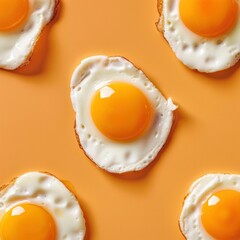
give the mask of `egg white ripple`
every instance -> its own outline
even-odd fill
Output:
[[[119,173],[130,171],[137,171],[147,166],[156,156],[159,151],[163,146],[167,138],[171,128],[173,119],[173,112],[176,108],[171,99],[166,100],[155,86],[149,80],[142,71],[136,68],[132,63],[121,57],[94,56],[83,60],[74,72],[71,81],[71,98],[74,109],[76,113],[76,125],[75,129],[81,145],[83,149],[90,159],[94,161],[98,166],[110,172]],[[126,142],[121,142],[113,141],[105,137],[96,127],[92,120],[90,111],[91,101],[97,90],[111,82],[120,80],[134,85],[143,91],[153,105],[156,114],[153,125],[146,134],[132,141]]]
[[[225,34],[214,38],[208,38],[200,36],[192,32],[185,26],[180,17],[179,10],[179,0],[162,0],[162,11],[161,16],[157,25],[159,30],[163,32],[164,36],[175,53],[178,59],[191,69],[195,69],[201,72],[215,72],[226,69],[237,63],[240,57],[240,10],[239,12],[237,22],[233,29]],[[240,6],[240,1],[238,0],[237,1]]]
[[[6,212],[16,205],[23,203],[31,203],[44,207],[52,216],[56,225],[57,236],[56,240],[83,240],[85,233],[85,222],[82,211],[76,198],[59,179],[49,174],[38,172],[28,172],[15,179],[7,186],[3,187],[0,191],[0,220]]]
[[[201,221],[201,216],[202,204],[215,192],[222,190],[233,190],[240,191],[240,175],[236,174],[221,174],[208,174],[203,176],[194,182],[191,186],[189,190],[188,194],[185,198],[181,213],[179,222],[181,230],[187,240],[215,240],[205,231]]]
[[[30,12],[25,24],[17,30],[9,31],[0,31],[0,68],[2,68],[10,70],[14,70],[22,65],[27,63],[27,61],[31,55],[35,45],[45,25],[51,21],[55,14],[56,8],[60,0],[29,0],[30,6]]]

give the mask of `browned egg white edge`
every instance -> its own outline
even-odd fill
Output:
[[[55,0],[55,7],[53,12],[52,17],[48,23],[43,27],[41,31],[36,37],[36,39],[29,54],[26,57],[23,63],[19,66],[15,68],[10,70],[11,69],[6,69],[2,67],[2,69],[8,70],[12,71],[20,69],[28,65],[29,65],[30,62],[33,54],[34,52],[35,47],[41,36],[41,35],[43,32],[46,26],[48,25],[52,22],[56,15],[60,4],[60,0]]]
[[[184,233],[183,232],[182,228],[181,230],[180,220],[179,218],[178,223],[178,227],[181,233],[186,240],[188,240]],[[185,201],[191,192],[190,189],[184,197],[181,209],[182,209],[182,208],[184,205]]]
[[[182,204],[181,211],[183,207],[187,198],[190,194],[192,191],[190,190],[191,186],[191,185],[190,186],[185,196],[184,197]],[[181,228],[180,219],[178,221],[178,226],[181,233],[186,240],[188,240],[184,233],[183,232]],[[201,176],[197,179],[199,179],[204,176],[205,176],[205,174]],[[194,180],[191,184],[193,184],[193,182],[195,182]]]
[[[162,27],[163,17],[164,17],[163,14],[163,0],[157,0],[157,8],[159,15],[159,19],[155,24],[157,28],[157,29],[159,32],[163,32],[163,25]],[[162,18],[161,24],[159,23]]]

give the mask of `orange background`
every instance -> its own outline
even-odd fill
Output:
[[[123,0],[119,1],[105,0],[78,1],[74,0],[62,1],[57,16],[43,33],[34,52],[31,62],[28,66],[13,72],[0,70],[0,153],[1,169],[0,186],[14,177],[31,170],[39,170],[51,172],[60,178],[69,180],[76,188],[87,222],[87,233],[86,240],[154,240],[165,239],[170,240],[183,239],[178,227],[178,220],[183,199],[192,181],[208,172],[225,172],[240,173],[239,144],[240,129],[238,125],[240,121],[240,71],[239,64],[229,70],[220,73],[207,75],[190,70],[181,64],[176,58],[165,40],[155,27],[158,16],[156,0]],[[165,148],[154,162],[141,172],[119,175],[110,174],[98,168],[87,158],[79,147],[73,129],[75,115],[70,100],[70,78],[75,68],[83,58],[98,54],[124,56],[145,72],[166,97],[172,97],[175,103],[179,105],[173,131]]]

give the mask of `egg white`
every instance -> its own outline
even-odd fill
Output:
[[[192,32],[185,26],[180,17],[179,10],[179,0],[159,0],[159,7],[161,16],[157,25],[158,29],[163,32],[164,36],[168,42],[178,59],[191,69],[195,69],[201,72],[215,72],[226,69],[237,63],[240,57],[240,10],[239,13],[236,25],[228,32],[218,37],[210,38],[203,37]],[[236,1],[240,4],[239,0]]]
[[[100,167],[110,172],[119,173],[130,171],[137,171],[147,166],[155,157],[164,144],[167,138],[171,128],[173,119],[173,111],[176,107],[169,98],[167,101],[158,90],[149,80],[142,71],[136,68],[132,63],[121,57],[94,56],[83,60],[73,73],[71,84],[71,98],[74,109],[76,113],[76,131],[81,145],[86,154]],[[115,81],[119,82],[119,80],[134,85],[143,91],[152,104],[155,111],[155,118],[152,127],[142,136],[132,141],[124,142],[113,141],[104,136],[96,127],[92,119],[90,109],[92,98],[98,89],[110,83]]]
[[[240,191],[240,175],[234,174],[207,174],[194,182],[191,186],[189,192],[184,201],[180,218],[179,222],[181,230],[183,234],[187,240],[194,240],[198,239],[209,240],[215,240],[205,231],[201,221],[201,215],[202,205],[212,194],[221,190],[233,190]]]
[[[29,0],[30,8],[29,15],[24,25],[16,30],[8,31],[0,31],[0,68],[9,70],[13,70],[25,64],[27,64],[36,43],[44,27],[51,21],[55,14],[56,8],[60,0]]]
[[[74,195],[68,190],[62,182],[52,175],[46,173],[36,172],[30,172],[20,176],[12,181],[9,185],[3,187],[0,191],[0,221],[4,214],[13,207],[22,203],[29,203],[41,206],[47,210],[52,216],[56,225],[57,236],[56,240],[83,240],[85,233],[85,222],[82,211],[78,202]]]

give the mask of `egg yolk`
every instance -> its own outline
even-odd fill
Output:
[[[205,229],[214,239],[223,240],[236,240],[240,239],[240,192],[232,190],[223,190],[213,194],[213,195],[209,197],[207,201],[203,204],[201,217],[202,223]]]
[[[121,82],[115,82],[101,88],[92,99],[91,110],[92,118],[97,128],[107,137],[113,140],[122,141],[132,140],[138,137],[149,127],[153,117],[153,111],[152,106],[148,99],[142,91],[136,87],[130,84]]]
[[[0,0],[0,31],[3,31],[12,30],[18,27],[25,22],[29,12],[29,0]]]
[[[3,217],[0,224],[0,239],[3,240],[56,240],[56,230],[55,223],[52,217],[46,210],[39,206],[30,204],[20,204],[7,211]]]
[[[213,37],[218,36],[225,33],[232,28],[236,22],[238,15],[238,11],[239,7],[236,0],[180,0],[179,6],[179,10],[180,16],[184,24],[193,32],[199,35],[206,37]]]

